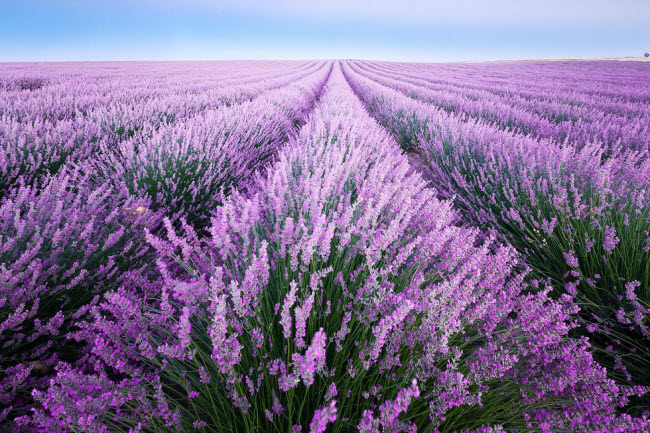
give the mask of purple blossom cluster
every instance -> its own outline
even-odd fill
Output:
[[[620,70],[620,81],[606,79],[615,67],[505,64],[501,67],[350,62],[209,62],[150,66],[108,64],[31,66],[7,64],[0,85],[1,141],[0,242],[0,425],[11,431],[249,431],[335,432],[500,431],[648,431],[650,423],[645,413],[625,414],[630,402],[645,398],[648,389],[618,380],[617,370],[631,374],[623,357],[611,368],[603,366],[598,344],[617,335],[621,325],[647,339],[648,161],[646,148],[648,89],[630,85],[647,71],[640,67]],[[617,280],[599,316],[585,319],[586,288]],[[599,89],[581,85],[577,73],[594,73],[609,85]],[[533,76],[543,70],[559,94],[544,93]],[[481,80],[468,80],[470,73],[484,74]],[[577,76],[554,77],[565,70]]]

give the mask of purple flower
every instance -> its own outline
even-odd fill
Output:
[[[312,384],[314,379],[314,374],[319,373],[325,368],[325,359],[326,353],[325,349],[326,343],[326,335],[322,328],[313,335],[311,344],[306,351],[304,357],[298,357],[298,369],[304,383],[308,386]]]
[[[316,410],[312,419],[310,423],[310,433],[321,433],[325,432],[327,424],[335,422],[337,418],[336,400],[329,402],[329,405],[322,408]]]
[[[616,235],[616,230],[614,227],[606,225],[604,229],[603,249],[609,254],[611,254],[620,240]]]
[[[579,263],[577,259],[574,254],[574,251],[570,251],[567,253],[563,253],[564,257],[565,260],[568,265],[574,268],[578,268],[579,267]]]
[[[382,426],[386,429],[390,429],[394,424],[399,414],[407,411],[409,405],[412,399],[420,397],[420,392],[417,384],[417,380],[413,379],[411,386],[403,389],[399,391],[396,398],[392,401],[388,401],[382,404],[379,409],[380,411],[380,418]]]
[[[337,395],[338,394],[336,384],[333,382],[332,382],[329,387],[325,396],[325,400],[330,401],[328,400],[333,400]]]

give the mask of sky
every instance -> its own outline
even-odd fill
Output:
[[[298,0],[105,0],[0,0],[0,61],[169,60],[244,59],[288,59],[343,58],[408,61],[473,61],[548,58],[589,58],[639,56],[650,50],[650,0],[445,0],[326,0],[320,1]]]

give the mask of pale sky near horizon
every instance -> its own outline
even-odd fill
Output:
[[[548,0],[544,1],[508,0],[477,1],[463,0],[435,1],[341,0],[317,1],[205,0],[117,0],[102,2],[75,0],[32,0],[14,1],[0,0],[0,61],[138,60],[271,59],[352,58],[410,61],[457,61],[548,58],[592,58],[642,55],[650,50],[650,0]]]

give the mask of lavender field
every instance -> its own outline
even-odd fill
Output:
[[[180,62],[3,63],[0,72],[0,431],[17,432],[502,432],[650,432],[650,63],[609,61],[453,63],[408,63],[357,61],[208,61]]]

